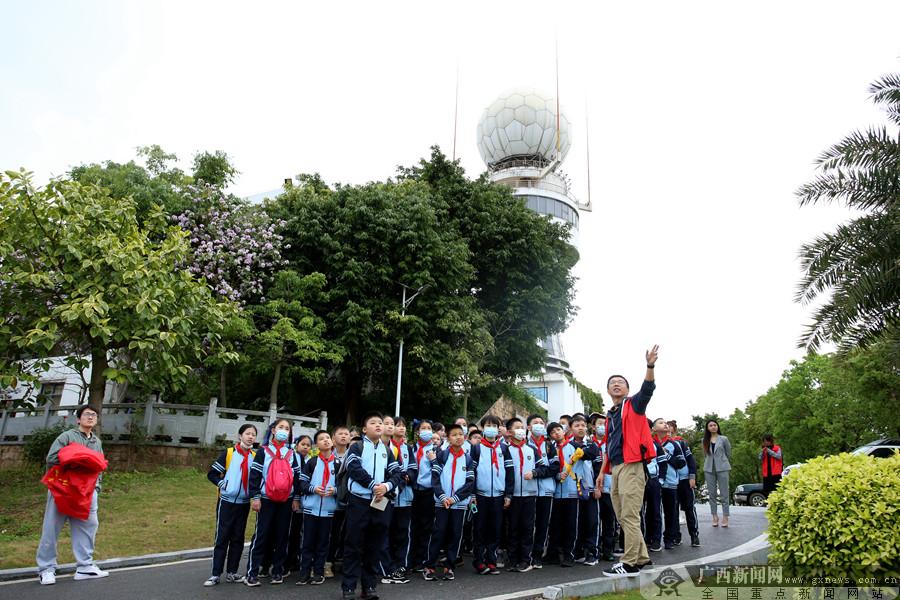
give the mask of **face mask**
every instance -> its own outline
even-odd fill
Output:
[[[569,430],[569,428],[567,424],[562,424],[562,428],[564,433],[567,433]]]
[[[532,427],[532,432],[534,436],[542,437],[546,434],[546,430],[544,425],[538,424],[534,424]]]
[[[518,428],[513,431],[513,432],[515,439],[520,441],[525,439],[526,431],[524,428]]]
[[[282,430],[277,430],[274,435],[276,440],[280,442],[284,442],[288,439],[289,435],[290,434],[286,431]]]
[[[496,427],[484,427],[484,437],[491,439],[493,439],[497,437],[499,433],[499,429]]]
[[[431,440],[433,436],[433,432],[429,430],[424,430],[419,432],[419,438],[421,441],[428,442]]]
[[[602,438],[605,434],[605,426],[598,426],[597,429],[597,436]]]

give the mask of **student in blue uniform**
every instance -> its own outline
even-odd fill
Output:
[[[661,418],[654,421],[654,433],[655,439],[665,451],[668,456],[668,461],[665,475],[660,477],[662,503],[664,515],[664,527],[663,540],[665,549],[670,550],[674,548],[677,530],[679,529],[679,514],[677,497],[679,480],[679,469],[686,468],[686,462],[680,444],[669,437],[668,423]]]
[[[544,556],[544,562],[564,566],[572,566],[563,564],[561,546],[562,529],[561,522],[561,514],[559,502],[561,498],[561,489],[562,485],[559,480],[565,467],[565,461],[563,449],[568,442],[565,431],[558,422],[551,422],[547,428],[547,432],[553,444],[554,452],[556,456],[556,469],[554,473],[553,509],[550,521],[547,546]]]
[[[344,468],[348,470],[349,496],[346,515],[342,593],[345,600],[355,600],[355,590],[358,582],[362,582],[363,598],[377,597],[377,581],[388,574],[389,565],[383,564],[383,541],[387,539],[391,516],[390,494],[399,487],[402,475],[399,465],[382,441],[383,418],[380,412],[370,412],[363,419],[362,441],[352,444],[346,456]]]
[[[429,533],[434,520],[434,512],[433,489],[431,481],[432,461],[436,455],[433,440],[432,424],[430,420],[422,420],[416,424],[416,440],[410,447],[411,461],[410,469],[415,472],[415,476],[410,472],[413,491],[412,518],[412,541],[410,553],[410,563],[414,572],[422,572],[424,568],[423,564],[427,554]]]
[[[330,542],[333,515],[337,507],[337,502],[335,497],[337,481],[332,439],[327,431],[320,430],[313,436],[318,450],[318,456],[307,461],[303,467],[300,477],[300,491],[302,495],[303,515],[303,545],[297,585],[319,585],[325,582],[324,569]]]
[[[423,577],[427,582],[439,579],[451,580],[455,578],[454,569],[462,542],[462,533],[469,497],[474,489],[474,473],[471,455],[465,453],[463,446],[465,439],[464,428],[460,425],[455,423],[447,427],[447,435],[450,445],[447,449],[439,452],[432,464],[432,476],[435,505],[435,517]],[[442,574],[439,578],[436,570],[438,557],[442,550],[447,552]]]
[[[225,581],[232,583],[243,582],[244,576],[237,574],[243,549],[247,521],[250,509],[249,482],[250,465],[255,457],[253,446],[258,432],[254,425],[248,423],[242,425],[238,430],[239,442],[221,453],[209,470],[207,478],[219,488],[219,499],[216,516],[216,532],[213,556],[212,576],[203,584],[208,587],[218,585],[225,567]]]
[[[594,481],[592,464],[599,454],[599,449],[591,444],[586,444],[587,424],[584,416],[580,414],[572,415],[570,423],[570,437],[568,443],[563,446],[560,459],[564,467],[559,476],[560,485],[557,492],[560,516],[560,544],[562,555],[560,562],[561,566],[572,567],[577,552],[585,564],[597,564],[596,551],[596,542],[592,542],[593,538],[588,538],[581,548],[576,548],[580,518],[587,520],[598,517],[591,513],[589,503],[593,490]],[[577,450],[581,450],[581,459],[576,459]]]
[[[595,470],[596,476],[594,497],[598,499],[600,523],[600,559],[604,561],[615,561],[613,553],[618,534],[618,526],[611,499],[612,475],[607,472],[603,472],[602,466],[603,458],[607,455],[606,436],[606,419],[604,415],[595,422],[595,431],[592,439],[600,447],[600,455],[601,469]]]
[[[343,558],[344,525],[346,504],[339,501],[332,520],[332,528],[329,551],[325,567],[325,575],[326,579],[334,576],[333,569],[334,563],[340,563]],[[334,445],[333,452],[335,456],[335,471],[339,474],[351,441],[351,433],[348,427],[344,425],[338,425],[332,432],[332,440]]]
[[[547,435],[547,429],[543,417],[533,414],[527,418],[526,423],[530,433],[528,443],[534,449],[536,461],[544,460],[547,464],[547,469],[543,476],[537,476],[537,494],[535,505],[534,542],[532,548],[531,565],[537,569],[542,568],[544,555],[547,545],[554,493],[556,485],[555,476],[558,472],[558,458],[555,447]]]
[[[538,480],[552,474],[544,457],[538,458],[534,448],[526,441],[527,431],[521,419],[514,417],[506,421],[506,427],[511,434],[509,449],[512,460],[514,483],[513,492],[509,509],[508,551],[510,570],[524,573],[532,569],[532,554],[534,542],[534,530],[536,501],[538,493]]]
[[[411,484],[417,477],[417,466],[413,458],[410,445],[406,442],[406,420],[401,416],[394,416],[394,426],[389,448],[401,468],[402,476],[400,486],[394,497],[389,539],[388,561],[391,570],[388,577],[382,579],[382,583],[404,584],[409,582],[409,559],[412,533],[411,528],[412,505],[414,494]]]
[[[291,571],[295,571],[300,567],[301,551],[301,539],[304,531],[303,524],[303,511],[301,506],[298,510],[294,511],[292,515],[290,535],[288,543],[287,556],[285,564],[285,578]],[[294,450],[300,465],[301,473],[304,466],[309,460],[309,456],[313,443],[312,437],[304,434],[295,439]]]
[[[514,481],[511,455],[507,446],[500,443],[500,419],[493,415],[487,415],[481,421],[483,436],[480,446],[472,446],[470,453],[475,473],[477,511],[475,515],[474,534],[474,551],[473,564],[478,574],[499,574],[497,563],[497,549],[499,544],[504,511],[511,503]]]
[[[257,452],[249,473],[249,492],[251,499],[251,510],[258,513],[256,528],[249,552],[248,569],[245,584],[252,587],[260,585],[258,578],[258,569],[267,550],[273,548],[271,584],[282,584],[290,529],[292,509],[299,508],[299,460],[291,447],[292,439],[292,423],[286,419],[278,419],[269,430],[269,434]]]
[[[645,542],[649,551],[658,552],[662,550],[662,511],[661,488],[660,480],[665,478],[668,471],[668,461],[669,457],[657,440],[653,438],[656,456],[647,463],[647,469],[648,477],[645,489],[643,508],[641,515]],[[648,418],[648,426],[652,425]]]
[[[694,490],[696,486],[696,476],[697,470],[696,461],[687,442],[677,434],[677,424],[676,420],[669,420],[668,424],[670,437],[680,445],[686,462],[685,466],[678,470],[679,477],[678,490],[678,508],[685,513],[686,523],[691,540],[691,547],[699,547],[700,543],[697,516],[695,506]],[[680,524],[675,537],[675,545],[680,545],[682,540]]]

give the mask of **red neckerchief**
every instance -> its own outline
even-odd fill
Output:
[[[500,445],[500,439],[496,440],[493,444],[486,439],[487,438],[482,438],[481,444],[491,449],[491,463],[495,468],[497,473],[499,474],[499,463],[497,455],[497,449]]]
[[[520,462],[520,474],[524,469],[524,457],[523,448],[525,444],[524,440],[518,444],[511,440],[510,445],[518,450],[519,454]]]
[[[273,438],[270,443],[275,447],[276,451],[276,454],[280,459],[281,455],[281,449],[285,446],[285,442],[280,442]]]
[[[399,460],[402,454],[401,447],[404,442],[402,441],[399,442],[392,438],[391,439],[391,445],[396,448],[395,455],[395,459]]]
[[[464,450],[460,447],[461,448],[455,448],[454,446],[450,446],[449,451],[453,458],[452,464],[451,479],[450,495],[453,495],[455,491],[455,487],[454,487],[457,459],[465,454]],[[458,454],[457,454],[455,450],[458,450]]]
[[[430,441],[423,444],[422,440],[418,440],[418,447],[417,451],[416,456],[417,467],[420,466],[420,462],[423,455],[425,446],[429,445]]]
[[[654,436],[657,441],[661,446],[665,444],[669,439],[668,436],[665,437],[661,439],[660,440],[659,436]]]
[[[558,457],[559,463],[559,469],[561,474],[564,470],[565,466],[564,451],[564,446],[567,444],[557,444]]]
[[[320,452],[319,457],[324,464],[323,467],[322,488],[327,490],[328,483],[330,478],[330,474],[329,463],[334,461],[335,457],[332,452],[328,458],[325,458]]]
[[[592,440],[602,452],[602,440],[598,439],[596,436],[596,434],[592,434],[591,440],[592,438]]]
[[[243,458],[241,465],[241,479],[245,492],[249,493],[249,457],[251,449],[244,450],[240,443],[236,444],[235,449]]]
[[[541,436],[541,437],[532,436],[532,441],[534,444],[537,453],[538,459],[542,458],[542,447],[545,441],[545,437]]]

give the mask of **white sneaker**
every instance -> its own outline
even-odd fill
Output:
[[[92,579],[97,579],[107,577],[109,573],[100,569],[95,564],[88,567],[79,568],[75,573],[73,579],[77,581]]]
[[[50,570],[45,570],[40,575],[40,585],[52,585],[56,583],[55,571]]]
[[[203,585],[206,587],[211,587],[217,585],[220,581],[220,577],[218,576],[211,576],[205,581]]]

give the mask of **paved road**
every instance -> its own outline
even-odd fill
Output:
[[[205,599],[292,598],[314,598],[340,598],[339,584],[333,579],[320,586],[295,586],[296,577],[291,576],[280,587],[265,583],[256,589],[234,584],[221,584],[213,588],[205,588],[201,585],[209,575],[210,560],[203,559],[172,564],[114,570],[108,579],[75,583],[69,576],[61,576],[55,586],[40,586],[35,579],[0,585],[0,600],[58,600],[62,598],[69,600],[168,600],[172,598]],[[389,600],[418,600],[429,597],[438,600],[451,597],[458,600],[510,593],[555,584],[599,577],[608,563],[602,562],[597,566],[565,568],[553,565],[526,573],[503,573],[498,576],[478,576],[467,565],[457,570],[457,579],[452,582],[427,582],[416,576],[406,585],[379,585],[380,597]],[[707,506],[698,506],[702,547],[697,549],[685,544],[670,551],[650,554],[655,564],[674,564],[721,552],[734,547],[760,535],[766,527],[765,510],[746,507],[732,507],[731,525],[728,529],[712,528]],[[685,542],[690,542],[685,530]]]

